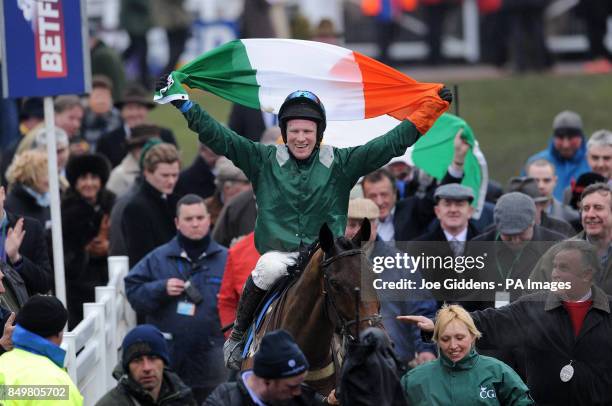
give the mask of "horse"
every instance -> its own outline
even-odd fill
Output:
[[[360,231],[350,240],[343,237],[335,238],[326,223],[322,225],[319,234],[319,245],[301,274],[279,296],[270,306],[260,322],[247,356],[242,365],[243,370],[252,367],[252,357],[257,350],[262,337],[266,332],[278,329],[285,329],[291,333],[308,360],[310,367],[305,382],[324,396],[336,387],[339,369],[339,364],[333,344],[335,332],[339,332],[345,345],[359,337],[359,330],[370,326],[381,326],[380,305],[371,283],[362,283],[362,277],[367,280],[371,273],[371,265],[361,247],[362,241],[367,242],[370,236],[370,221],[364,218]],[[362,300],[355,294],[356,290],[360,292]]]

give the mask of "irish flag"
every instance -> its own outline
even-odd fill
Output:
[[[444,85],[437,83],[421,83],[388,66],[354,51],[330,44],[309,41],[286,39],[244,39],[229,42],[202,55],[171,74],[168,80],[168,86],[155,94],[154,100],[161,104],[178,99],[187,99],[188,95],[180,85],[206,90],[230,101],[261,110],[277,113],[286,96],[296,90],[310,90],[320,98],[325,107],[328,120],[360,120],[387,114],[401,120],[411,115],[424,103],[435,103],[441,112],[449,107],[436,93]],[[428,126],[434,125],[435,117],[431,117]]]

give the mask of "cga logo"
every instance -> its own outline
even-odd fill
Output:
[[[484,399],[488,399],[489,398],[494,399],[496,398],[496,394],[494,389],[488,389],[484,386],[481,386],[480,389],[480,398]]]

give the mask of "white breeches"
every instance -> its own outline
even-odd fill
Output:
[[[295,264],[298,254],[297,252],[290,252],[270,251],[261,256],[251,274],[254,284],[259,288],[265,290],[269,290],[272,285],[280,278],[288,274],[287,269],[291,265]]]

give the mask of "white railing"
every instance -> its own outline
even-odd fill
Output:
[[[136,317],[134,312],[127,301],[123,280],[129,270],[128,257],[108,257],[109,281],[106,286],[96,287],[95,295],[96,303],[84,303],[84,318],[73,330],[64,334],[62,346],[67,352],[65,365],[71,378],[75,382],[84,398],[84,405],[93,405],[109,390],[117,384],[111,374],[119,359],[119,348],[125,334],[136,325]]]

